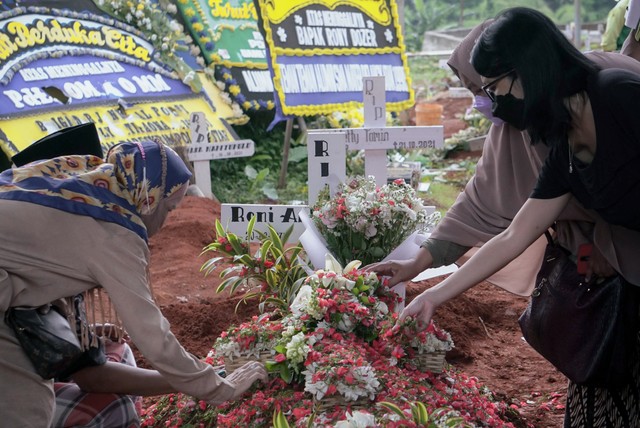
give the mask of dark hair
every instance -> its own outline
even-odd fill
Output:
[[[530,135],[533,144],[541,141],[549,146],[565,140],[571,121],[570,113],[563,99],[586,90],[588,78],[599,70],[598,66],[587,58],[577,49],[548,17],[538,11],[523,7],[516,7],[505,10],[498,14],[493,24],[486,28],[478,39],[471,53],[471,64],[480,75],[487,77],[496,77],[511,70],[515,71],[520,80],[524,93],[526,128]]]

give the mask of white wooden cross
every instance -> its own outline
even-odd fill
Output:
[[[386,184],[387,176],[387,161],[386,150],[391,149],[410,149],[443,147],[443,133],[442,126],[399,127],[386,127],[386,103],[383,77],[364,78],[364,96],[365,128],[311,131],[308,140],[309,178],[309,205],[316,201],[318,192],[328,183],[333,187],[346,179],[346,150],[365,150],[365,173],[376,177],[378,185]],[[296,242],[305,230],[302,219],[304,213],[308,214],[308,205],[221,204],[221,222],[227,230],[239,236],[245,236],[248,223],[252,217],[256,217],[255,231],[267,232],[267,226],[271,225],[280,235],[292,225],[295,226],[289,242]],[[256,233],[246,239],[257,241]]]
[[[191,143],[187,147],[187,152],[188,160],[193,162],[194,168],[195,184],[203,193],[206,197],[212,197],[211,182],[210,161],[214,159],[224,159],[228,158],[252,156],[255,151],[255,146],[253,140],[238,140],[234,141],[209,143],[208,138],[208,124],[204,112],[193,112],[190,117],[190,129]]]
[[[414,126],[386,127],[386,100],[383,76],[363,77],[363,96],[365,123],[363,128],[348,128],[328,130],[310,130],[307,137],[308,155],[308,183],[309,193],[308,202],[310,206],[316,202],[318,194],[326,185],[330,185],[331,193],[335,192],[337,184],[346,180],[346,150],[365,150],[365,174],[374,176],[379,187],[387,183],[387,149],[425,149],[442,148],[444,144],[443,126]]]

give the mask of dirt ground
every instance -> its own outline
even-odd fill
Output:
[[[517,320],[527,303],[526,299],[508,293],[487,283],[482,283],[437,310],[434,320],[451,333],[457,347],[447,354],[447,361],[456,368],[476,377],[500,398],[519,410],[530,427],[562,427],[567,380],[522,340]],[[220,280],[217,275],[206,277],[200,272],[200,267],[212,254],[201,255],[203,247],[213,240],[215,219],[220,217],[220,204],[207,198],[187,197],[180,207],[171,213],[163,229],[150,240],[151,254],[151,280],[156,299],[172,326],[172,330],[187,350],[199,356],[205,356],[217,336],[231,324],[244,320],[257,312],[254,305],[240,305],[236,313],[235,307],[239,297],[216,293],[215,289]],[[444,115],[445,137],[462,128],[465,124],[455,116],[471,104],[471,99],[439,99],[445,106]],[[444,278],[440,277],[408,285],[407,293],[408,300]],[[144,366],[144,359],[137,354],[140,364]]]

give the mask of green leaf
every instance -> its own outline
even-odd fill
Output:
[[[250,179],[254,180],[257,178],[258,174],[258,172],[250,165],[246,165],[244,171],[245,175]]]
[[[288,303],[283,300],[278,298],[272,297],[268,297],[264,302],[269,303],[278,308],[285,309],[289,308],[288,307]]]
[[[287,243],[294,229],[294,226],[292,225],[284,232],[281,238],[282,242],[285,244]]]
[[[244,253],[244,251],[242,247],[240,239],[235,235],[233,234],[228,234],[227,238],[232,246],[236,254],[240,254]]]
[[[282,412],[283,411],[277,410],[279,411],[274,412],[273,419],[272,423],[274,428],[290,428],[290,426],[286,418]]]
[[[307,423],[307,428],[313,428],[314,426],[314,425],[316,414],[314,411],[310,416]]]
[[[289,384],[293,379],[293,374],[289,368],[287,364],[283,364],[280,368],[280,376],[285,382]]]
[[[265,271],[266,281],[268,285],[269,289],[275,288],[278,284],[278,277],[276,273],[272,270],[270,269]]]
[[[269,168],[264,168],[260,170],[255,178],[255,181],[259,183],[263,181],[269,174]]]
[[[427,424],[429,420],[428,412],[427,411],[426,406],[421,402],[417,401],[413,403],[413,404],[417,410],[419,416],[419,420],[418,424]]]
[[[247,239],[251,239],[251,237],[255,224],[256,220],[256,216],[252,216],[252,217],[249,221],[247,228]]]
[[[226,237],[226,233],[219,219],[216,219],[215,222],[215,228],[217,236],[218,237]]]
[[[270,199],[274,200],[278,200],[279,198],[278,193],[276,189],[273,185],[274,184],[265,184],[261,189],[263,194],[269,198]]]
[[[385,253],[383,249],[379,247],[370,247],[368,251],[371,256],[375,258],[381,258],[385,256]]]
[[[390,402],[382,401],[384,402],[378,402],[377,405],[381,406],[392,412],[396,413],[399,416],[404,419],[406,416],[402,409],[395,404]]]
[[[272,246],[273,246],[273,242],[269,240],[265,240],[262,244],[261,248],[260,249],[261,257],[263,262],[267,260],[268,254]]]
[[[288,161],[291,163],[294,163],[302,161],[306,159],[308,155],[307,146],[298,146],[300,147],[296,147],[290,148]]]
[[[217,266],[218,262],[225,259],[224,257],[216,257],[208,260],[201,266],[200,271],[204,271],[205,276],[209,275]]]
[[[270,225],[269,226],[269,234],[275,248],[279,250],[279,255],[283,254],[284,248],[283,243],[280,237],[275,229]]]

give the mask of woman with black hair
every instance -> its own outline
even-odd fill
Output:
[[[618,275],[629,284],[640,286],[640,139],[640,125],[633,107],[640,97],[640,75],[620,69],[601,69],[573,46],[552,21],[541,13],[527,8],[513,8],[502,12],[480,35],[471,53],[471,63],[482,79],[482,89],[492,101],[492,114],[528,134],[533,144],[546,144],[549,148],[549,153],[533,192],[506,230],[488,242],[456,272],[439,284],[416,297],[400,315],[400,320],[414,316],[421,325],[427,325],[437,307],[472,287],[508,264],[548,230],[573,197],[591,212],[596,220],[591,240],[601,258],[592,260],[585,279]],[[640,419],[640,361],[636,364],[625,387],[596,388],[569,383],[565,427],[635,427]],[[426,267],[418,256],[412,263],[389,263],[370,266],[372,270],[391,275],[390,285],[413,278]]]

